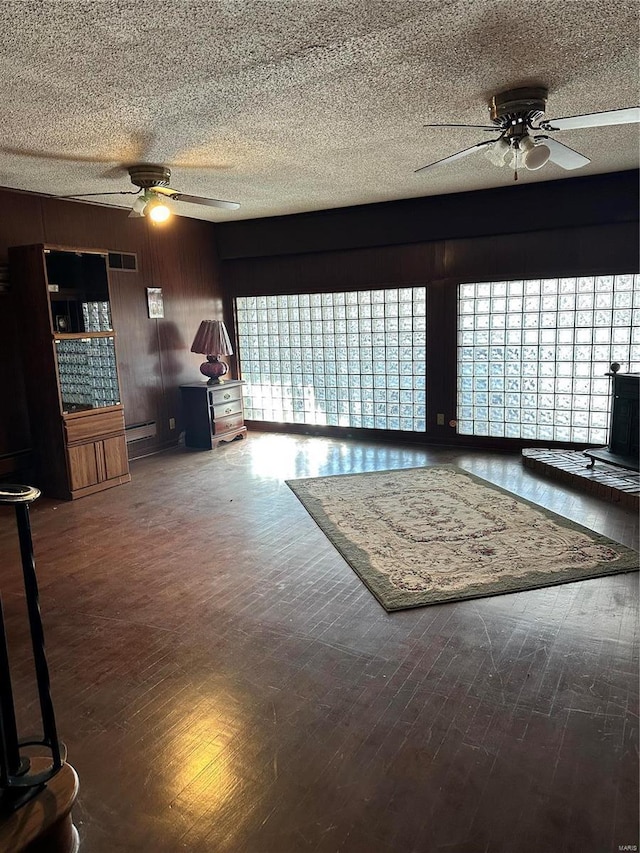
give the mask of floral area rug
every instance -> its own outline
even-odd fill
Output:
[[[454,466],[427,467],[286,481],[315,521],[387,611],[530,589],[639,569],[639,553],[513,495]]]

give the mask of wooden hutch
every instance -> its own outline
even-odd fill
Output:
[[[111,319],[107,253],[39,244],[9,248],[10,277],[21,308],[21,339],[34,462],[35,484],[47,496],[64,499],[73,499],[130,481],[124,426],[124,413],[120,398],[114,331]]]

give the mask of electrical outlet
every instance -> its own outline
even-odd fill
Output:
[[[169,421],[169,428],[170,430],[174,430],[175,428],[175,418],[170,418]]]
[[[445,417],[444,413],[437,413],[436,418],[436,422],[438,426],[443,426],[445,423]]]

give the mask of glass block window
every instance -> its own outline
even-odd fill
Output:
[[[459,286],[458,305],[458,430],[461,434],[579,442],[602,445],[607,443],[610,405],[610,378],[606,376],[611,362],[620,362],[623,373],[640,371],[640,275],[629,274],[465,284]]]
[[[246,297],[236,298],[236,316],[242,377],[245,381],[245,412],[247,419],[303,424],[426,432],[426,288],[422,286],[349,292]]]

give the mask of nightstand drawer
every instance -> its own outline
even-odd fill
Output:
[[[235,399],[237,400],[232,400],[226,403],[221,403],[212,407],[213,419],[215,420],[239,413],[242,413],[243,408],[241,399]]]
[[[216,419],[213,424],[214,430],[214,434],[217,435],[243,426],[243,414],[241,412],[237,414]]]
[[[235,400],[240,400],[242,396],[242,385],[235,385],[231,387],[224,387],[209,389],[209,395],[210,403],[214,406],[221,406]]]

